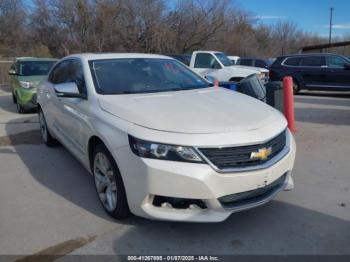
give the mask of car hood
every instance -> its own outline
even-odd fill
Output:
[[[254,70],[258,71],[262,73],[268,73],[269,71],[268,69],[256,67],[247,66],[237,65],[233,65],[233,67],[243,69],[247,69]]]
[[[34,84],[36,86],[38,86],[40,82],[46,78],[46,75],[40,75],[38,76],[20,76],[18,77],[19,81],[30,82]]]
[[[255,99],[242,94],[221,88],[207,88],[199,90],[193,90],[170,92],[153,94],[121,95],[101,95],[99,98],[100,107],[105,111],[118,117],[140,126],[161,131],[192,134],[224,133],[233,131],[252,130],[272,124],[275,121],[284,121],[281,114],[271,107]]]

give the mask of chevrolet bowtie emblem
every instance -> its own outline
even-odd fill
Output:
[[[268,147],[270,148],[263,148],[258,150],[258,152],[252,152],[250,156],[250,159],[253,160],[265,160],[267,159],[270,154],[271,156],[272,151],[272,147]]]

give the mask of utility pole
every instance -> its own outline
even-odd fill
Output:
[[[333,18],[333,12],[334,8],[332,6],[330,9],[330,17],[329,32],[329,44],[331,44],[332,40],[332,34]]]

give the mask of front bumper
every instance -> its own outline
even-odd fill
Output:
[[[36,96],[37,98],[37,92],[36,88],[28,88],[30,89],[24,88],[18,88],[16,91],[17,104],[18,102],[23,108],[28,109],[33,109],[37,107],[37,101]]]
[[[130,147],[123,147],[114,152],[124,181],[130,210],[137,215],[148,218],[166,220],[201,222],[219,222],[224,220],[233,213],[255,207],[267,203],[279,192],[283,190],[292,190],[293,184],[291,173],[294,162],[296,149],[293,137],[289,134],[290,148],[288,153],[276,163],[266,168],[241,172],[219,173],[207,164],[198,164],[139,158],[131,152]],[[206,208],[191,207],[183,209],[175,208],[169,205],[159,206],[154,205],[155,196],[200,200],[205,203]],[[239,199],[238,194],[244,192],[248,192],[249,201],[241,201],[224,204],[223,199]]]

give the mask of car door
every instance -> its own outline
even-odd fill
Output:
[[[43,93],[46,102],[41,105],[43,108],[44,113],[47,124],[50,130],[58,137],[60,141],[64,143],[66,139],[63,133],[62,118],[64,117],[62,114],[61,98],[56,95],[55,86],[67,81],[67,67],[69,63],[69,60],[63,60],[55,65],[55,66],[51,71],[48,77],[48,80],[43,87]]]
[[[220,64],[217,60],[212,54],[208,53],[197,53],[195,58],[194,67],[194,71],[202,75],[203,76],[210,75],[219,78],[218,72],[222,68]]]
[[[342,57],[333,55],[328,55],[327,57],[326,55],[327,72],[327,76],[326,80],[329,90],[350,90],[350,70],[344,66],[349,62]]]
[[[318,55],[313,55],[311,56],[305,56],[301,57],[300,63],[300,67],[296,68],[298,74],[300,75],[303,82],[306,88],[311,89],[323,89],[325,86],[327,70],[326,68],[324,56]]]
[[[77,155],[78,158],[84,159],[85,153],[86,153],[85,146],[85,141],[87,141],[90,132],[90,128],[88,122],[88,115],[85,113],[88,112],[88,108],[87,91],[85,83],[85,79],[81,62],[79,59],[70,59],[68,64],[66,68],[66,76],[65,83],[74,82],[77,86],[79,90],[80,94],[82,94],[84,98],[59,97],[59,109],[61,113],[61,119],[59,119],[59,123],[61,127],[61,132],[64,138],[69,145],[72,152]]]

